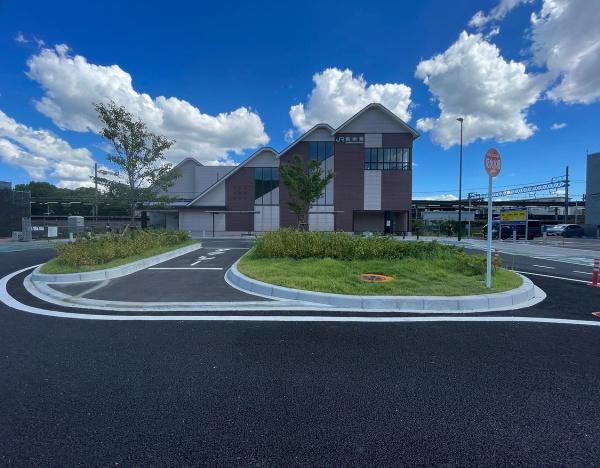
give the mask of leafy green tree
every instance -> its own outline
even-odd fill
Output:
[[[134,223],[135,210],[137,203],[164,202],[169,199],[162,192],[172,186],[179,175],[166,160],[164,153],[173,145],[175,141],[149,131],[145,122],[135,117],[123,107],[112,102],[108,103],[93,104],[104,127],[99,133],[112,143],[114,153],[106,155],[107,160],[116,165],[121,173],[119,180],[103,177],[98,177],[97,182],[106,187],[113,196],[126,201],[128,206],[132,224]]]
[[[300,230],[308,228],[308,214],[311,206],[322,196],[327,185],[335,175],[332,171],[322,171],[319,161],[310,161],[307,165],[299,155],[295,155],[292,162],[280,166],[279,171],[280,177],[287,189],[290,197],[288,204],[289,208],[298,216],[298,227]]]

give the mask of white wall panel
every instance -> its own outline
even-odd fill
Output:
[[[365,141],[364,146],[367,148],[381,148],[382,146],[382,134],[380,133],[368,133],[366,134],[365,135]]]
[[[255,205],[254,210],[260,212],[254,214],[254,230],[257,232],[266,232],[275,230],[279,228],[279,205]]]
[[[212,214],[193,210],[180,210],[179,215],[179,229],[182,231],[189,231],[196,235],[204,235],[211,236],[213,227],[212,222]],[[221,232],[225,231],[225,214],[214,214],[215,224],[215,232]]]
[[[327,206],[315,206],[310,209],[309,214],[309,231],[334,231],[334,215],[325,213],[323,212],[334,212],[334,207],[329,205]],[[311,212],[321,212],[319,213],[315,213],[311,214]]]
[[[364,210],[381,210],[381,192],[382,194],[381,179],[382,175],[380,170],[364,170]]]

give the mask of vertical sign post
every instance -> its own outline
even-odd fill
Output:
[[[500,154],[496,149],[492,148],[486,152],[484,160],[484,167],[489,176],[488,185],[488,210],[487,233],[487,252],[486,285],[487,288],[491,288],[492,262],[492,223],[493,219],[492,212],[492,180],[500,173],[501,167],[501,159]]]

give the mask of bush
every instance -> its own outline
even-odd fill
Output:
[[[154,248],[174,246],[190,240],[190,235],[186,232],[162,229],[150,229],[130,231],[123,234],[110,233],[88,239],[84,237],[78,237],[74,243],[57,245],[57,262],[65,266],[76,267],[97,265],[107,263],[113,260],[137,255]]]
[[[338,260],[400,260],[414,258],[440,262],[444,263],[449,271],[457,271],[467,275],[479,275],[485,273],[486,265],[484,256],[475,256],[465,253],[462,248],[452,246],[442,245],[434,241],[430,242],[399,241],[387,236],[361,237],[348,235],[344,233],[303,232],[290,229],[283,229],[266,234],[258,239],[251,255],[255,258],[289,258],[294,259],[319,258],[330,258]]]

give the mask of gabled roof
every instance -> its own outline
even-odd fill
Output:
[[[203,164],[199,161],[196,159],[192,157],[186,157],[176,165],[172,168],[175,169],[176,169],[180,167],[185,164],[185,163],[190,161],[193,162],[198,165],[203,166]]]
[[[419,132],[414,129],[401,119],[394,113],[381,104],[379,103],[371,103],[365,107],[338,127],[335,131],[335,133],[341,132],[346,127],[357,119],[369,110],[374,109],[380,110],[385,113],[393,119],[399,124],[404,127],[416,138],[420,136]]]
[[[230,177],[262,153],[266,151],[272,152],[276,157],[279,154],[274,148],[270,147],[262,147],[256,151],[250,156],[230,171],[223,177],[208,187],[202,192],[187,204],[186,206],[191,206],[197,201],[211,191],[220,184],[227,180]]]
[[[298,138],[292,142],[285,148],[279,153],[277,157],[279,158],[285,153],[295,146],[298,143],[304,140],[305,138],[318,129],[324,129],[328,130],[331,134],[335,134],[335,129],[328,124],[324,123],[319,123],[314,126],[303,134]]]

